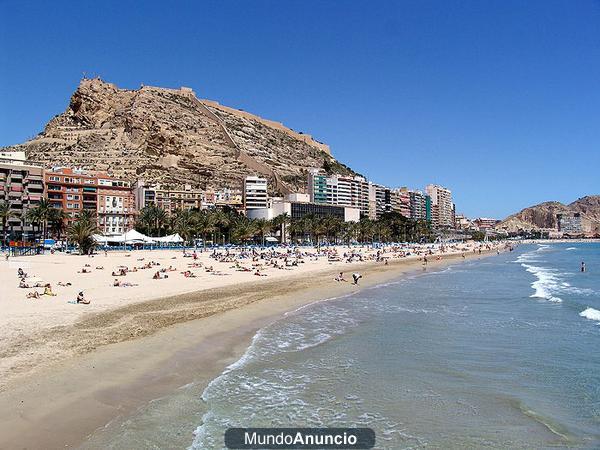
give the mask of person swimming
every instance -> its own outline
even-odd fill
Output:
[[[586,266],[585,262],[582,261],[581,264],[581,270],[582,274],[584,272],[586,272]]]

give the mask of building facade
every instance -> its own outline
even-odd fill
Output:
[[[254,209],[266,208],[268,207],[268,203],[267,180],[263,178],[255,176],[249,176],[245,178],[243,188],[243,204],[246,211]]]
[[[35,229],[28,219],[27,215],[29,211],[37,207],[44,195],[44,167],[26,161],[25,152],[1,152],[0,157],[0,202],[8,203],[11,214],[7,220],[4,228],[0,222],[0,230],[3,238],[6,232],[7,240],[29,240],[34,238]]]
[[[134,184],[132,189],[135,200],[135,206],[138,211],[146,207],[153,205],[165,210],[168,214],[172,214],[178,210],[202,209],[214,204],[216,200],[216,195],[208,195],[204,190],[194,189],[190,185],[186,185],[181,188],[170,188],[164,187],[159,183],[149,183],[139,178]]]
[[[557,219],[558,231],[565,234],[582,234],[584,231],[581,214],[579,213],[574,213],[572,214],[557,214]]]
[[[410,195],[409,191],[405,188],[399,188],[391,190],[391,210],[402,215],[407,218],[411,218],[410,205]]]
[[[52,208],[62,209],[66,213],[65,226],[71,225],[83,210],[91,211],[97,218],[97,224],[100,231],[104,234],[121,234],[134,227],[136,211],[133,192],[129,182],[113,178],[105,174],[101,174],[63,167],[57,167],[45,172],[46,196]]]
[[[251,210],[247,210],[247,216],[252,219],[272,219],[283,214],[287,214],[291,219],[301,219],[306,216],[311,215],[322,218],[325,217],[335,217],[346,222],[356,222],[360,220],[361,215],[359,209],[350,207],[322,204],[305,201],[297,201],[293,195],[285,198],[274,199],[269,207],[265,208],[256,208]]]
[[[409,202],[410,218],[414,220],[424,220],[431,221],[431,204],[430,197],[426,194],[418,190],[409,190]]]
[[[355,208],[359,209],[361,216],[376,219],[378,212],[377,200],[378,192],[378,188],[364,178],[359,176],[352,177],[337,175],[326,176],[323,172],[317,169],[313,169],[309,171],[308,180],[308,193],[311,201],[317,204],[323,204]]]
[[[453,218],[454,214],[454,205],[452,201],[452,194],[450,190],[444,187],[437,185],[431,184],[426,186],[426,194],[431,198],[432,220],[433,226],[444,228],[450,228],[454,226],[454,222]]]
[[[98,224],[100,231],[105,235],[125,233],[135,226],[136,215],[135,200],[132,188],[130,182],[116,179],[105,176],[97,176],[97,194],[98,204],[97,208]]]

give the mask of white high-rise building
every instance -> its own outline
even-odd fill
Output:
[[[256,176],[249,176],[244,179],[243,200],[245,210],[261,208],[268,208],[267,180]]]
[[[432,222],[434,226],[443,227],[453,227],[454,225],[453,219],[454,213],[454,208],[452,198],[452,194],[450,190],[444,187],[437,185],[431,184],[426,186],[426,193],[431,197],[432,217]]]

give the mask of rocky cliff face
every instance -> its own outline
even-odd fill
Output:
[[[273,191],[282,193],[305,189],[307,168],[326,167],[332,172],[350,174],[355,172],[333,159],[327,145],[317,142],[309,136],[295,132],[279,123],[266,120],[254,115],[222,106],[215,102],[199,100],[190,88],[168,89],[145,86],[137,90],[120,89],[99,79],[83,79],[72,97],[66,111],[54,117],[37,137],[23,144],[6,148],[6,150],[25,150],[30,159],[51,166],[61,165],[101,171],[133,181],[140,178],[173,186],[188,184],[198,188],[239,188],[245,175],[256,174],[268,177]]]
[[[496,226],[496,228],[514,232],[521,230],[536,230],[542,228],[557,228],[557,214],[566,214],[581,213],[583,225],[585,231],[592,232],[600,231],[600,195],[594,195],[581,198],[567,205],[557,202],[547,202],[526,208],[515,214],[508,217]]]

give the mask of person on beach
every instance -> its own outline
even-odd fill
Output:
[[[359,283],[359,279],[363,278],[361,277],[363,276],[359,273],[353,273],[352,275],[353,279],[353,283],[354,285],[358,285]]]
[[[138,285],[133,283],[127,282],[122,282],[117,279],[115,279],[113,283],[113,286],[116,287],[131,287],[136,286]]]
[[[586,267],[585,262],[582,261],[581,264],[581,271],[582,273],[586,271]]]
[[[90,304],[90,301],[85,299],[83,292],[84,291],[80,291],[77,297],[76,303],[79,304]]]
[[[343,276],[343,272],[340,272],[338,276],[335,279],[335,281],[340,282],[345,282],[348,280],[345,280]]]
[[[33,298],[38,299],[40,298],[40,294],[36,291],[31,292],[27,293],[26,298]]]
[[[52,291],[52,288],[50,283],[47,283],[44,288],[44,291],[42,295],[53,296],[57,296],[57,294]]]

